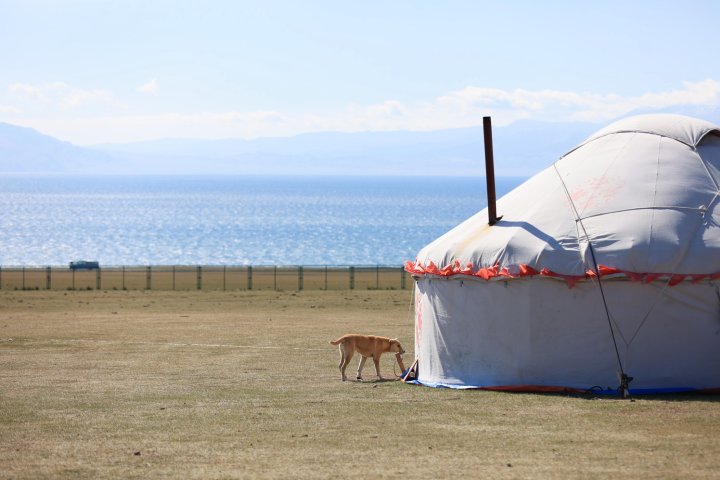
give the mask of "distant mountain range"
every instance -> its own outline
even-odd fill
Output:
[[[409,132],[405,131],[348,133],[333,132],[304,134],[279,138],[208,140],[177,139],[80,147],[42,134],[32,129],[0,123],[0,173],[165,174],[304,174],[327,175],[333,174],[356,175],[484,175],[484,150],[482,126],[426,132]],[[607,123],[557,123],[533,121],[519,121],[507,126],[493,126],[493,140],[496,176],[529,176],[546,167]],[[720,124],[720,108],[681,107],[663,112],[685,114]]]

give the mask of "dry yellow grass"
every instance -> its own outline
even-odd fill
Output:
[[[692,395],[638,397],[634,401],[573,396],[520,394],[436,389],[373,381],[371,364],[364,383],[339,382],[338,353],[327,341],[352,331],[400,337],[407,350],[406,363],[412,358],[412,321],[409,316],[410,291],[199,292],[51,291],[0,292],[0,478],[388,478],[403,475],[413,478],[483,477],[496,478],[571,478],[616,475],[650,478],[713,478],[720,472],[720,410],[717,397]],[[392,373],[392,356],[383,357],[383,372]]]

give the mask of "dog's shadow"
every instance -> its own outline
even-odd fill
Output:
[[[355,383],[376,384],[379,383],[383,383],[400,381],[402,379],[398,378],[376,378],[374,379],[369,379],[355,380]]]

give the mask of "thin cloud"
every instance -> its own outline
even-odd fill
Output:
[[[254,138],[268,136],[282,136],[302,133],[296,129],[299,123],[296,118],[270,111],[248,112],[229,111],[227,112],[205,112],[189,114],[175,112],[152,114],[92,116],[77,116],[60,121],[55,118],[38,118],[23,123],[55,137],[81,145],[140,141],[167,138],[205,138],[209,139],[232,138]]]
[[[146,83],[136,88],[136,91],[147,94],[154,94],[158,92],[158,86],[157,81],[154,77],[153,79]]]
[[[508,90],[471,86],[444,94],[433,99],[411,103],[391,99],[371,105],[349,104],[344,109],[324,114],[271,111],[168,112],[149,114],[115,114],[76,116],[61,115],[55,118],[24,119],[23,123],[55,136],[81,144],[112,142],[128,142],[164,138],[250,138],[288,136],[309,132],[336,131],[348,132],[405,130],[426,131],[479,125],[483,116],[491,115],[495,125],[506,125],[520,119],[535,119],[549,121],[578,121],[605,122],[637,110],[663,109],[685,105],[720,106],[720,81],[709,79],[697,82],[683,82],[683,87],[663,92],[649,92],[634,96],[557,90]],[[10,88],[16,93],[69,107],[87,102],[113,98],[99,91],[74,89],[62,83],[40,86],[16,83]]]
[[[106,104],[114,106],[121,106],[113,94],[105,90],[99,89],[83,89],[75,87],[63,82],[53,82],[48,84],[37,85],[22,83],[14,83],[9,86],[9,91],[17,96],[27,98],[65,109],[74,109],[81,106],[97,104]]]
[[[10,92],[17,95],[37,100],[45,101],[49,100],[45,92],[50,89],[54,89],[63,84],[47,84],[42,87],[29,84],[19,83],[14,83],[8,87]]]
[[[7,105],[0,105],[0,114],[7,114],[14,115],[22,113],[23,112],[19,109],[15,107]]]
[[[709,79],[699,82],[683,82],[683,88],[665,92],[651,92],[636,96],[623,96],[615,94],[602,94],[554,90],[529,91],[520,89],[506,90],[469,87],[439,97],[434,103],[434,110],[441,112],[454,112],[456,121],[463,123],[468,116],[475,117],[484,111],[493,110],[500,117],[510,119],[518,117],[542,119],[552,121],[582,120],[587,121],[606,121],[639,109],[660,109],[682,105],[720,105],[720,82]]]
[[[471,86],[445,94],[427,102],[406,103],[390,100],[374,105],[350,105],[346,110],[330,118],[314,118],[312,122],[303,117],[296,118],[297,122],[312,132],[325,128],[333,130],[352,131],[412,130],[423,131],[474,126],[479,125],[483,116],[491,115],[495,124],[506,125],[521,119],[532,119],[548,121],[576,121],[605,122],[637,110],[663,109],[684,105],[700,105],[705,106],[720,105],[720,82],[711,79],[698,82],[684,82],[682,88],[664,92],[651,92],[635,96],[554,90],[528,90],[524,89],[506,90]]]

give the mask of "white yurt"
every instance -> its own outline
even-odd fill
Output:
[[[720,389],[720,127],[698,119],[669,114],[629,117],[602,129],[548,167],[497,201],[498,222],[490,227],[486,208],[426,246],[406,268],[415,278],[415,348],[418,383],[431,386],[517,390],[618,391],[628,393],[648,393]]]

